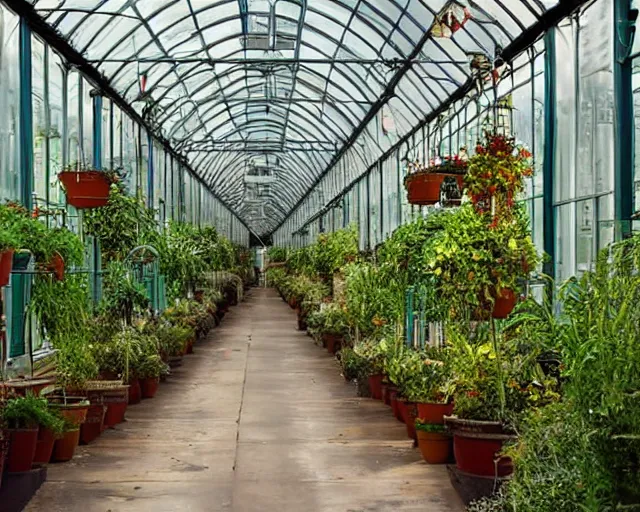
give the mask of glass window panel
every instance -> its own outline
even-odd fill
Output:
[[[46,206],[48,193],[47,160],[47,150],[48,128],[45,98],[45,45],[33,35],[32,37],[32,105],[33,127],[33,189],[36,195],[36,203]]]
[[[49,49],[48,56],[48,101],[49,133],[48,147],[49,169],[49,201],[58,204],[64,204],[65,197],[57,177],[58,173],[62,170],[63,162],[63,143],[62,139],[63,127],[63,109],[64,70],[62,60],[55,52]]]
[[[82,96],[83,100],[82,107],[82,160],[86,166],[93,166],[93,153],[94,117],[93,100],[91,93],[93,87],[90,83],[83,79],[82,82]]]
[[[73,69],[68,72],[67,83],[67,96],[68,100],[67,109],[67,160],[69,164],[74,165],[81,161],[80,148],[80,75]]]
[[[0,53],[2,57],[0,61],[0,199],[19,199],[20,193],[20,181],[19,120],[19,95],[20,87],[19,64],[19,18],[0,3]]]

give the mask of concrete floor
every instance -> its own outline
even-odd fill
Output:
[[[89,446],[80,447],[72,462],[50,466],[48,479],[25,510],[32,512],[336,512],[460,511],[464,509],[448,480],[445,467],[425,464],[406,436],[405,429],[381,402],[355,397],[355,388],[341,377],[335,360],[297,329],[295,315],[273,290],[254,289],[195,350],[162,386],[157,396],[129,409],[126,422],[108,431]]]

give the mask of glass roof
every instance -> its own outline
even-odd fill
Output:
[[[369,142],[391,137],[395,141],[417,124],[467,81],[472,72],[470,61],[474,54],[485,54],[490,60],[557,2],[550,0],[468,0],[464,2],[431,0],[33,0],[36,11],[109,79],[114,88],[189,160],[196,171],[256,233],[271,232],[334,162],[339,151],[363,125],[365,143],[353,145],[366,152]],[[369,122],[377,116],[379,123]]]

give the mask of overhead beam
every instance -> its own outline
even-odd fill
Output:
[[[501,55],[505,62],[510,62],[532,45],[550,28],[555,26],[560,21],[570,15],[589,0],[560,0],[557,5],[543,13],[537,22],[523,32],[504,48]],[[404,67],[395,75],[378,102],[374,104],[370,112],[347,142],[300,200],[294,206],[288,216],[281,221],[269,235],[271,235],[285,223],[288,219],[303,203],[308,195],[354,143],[366,127],[368,123],[391,97],[394,88],[411,66],[409,62],[408,67]],[[384,153],[367,169],[336,197],[341,197],[364,175],[370,171],[379,161],[383,161],[404,145],[411,137],[441,114],[446,112],[455,102],[464,98],[475,86],[474,78],[470,77],[435,110],[426,115],[424,119]],[[429,32],[425,34],[410,56],[409,61],[413,58],[414,53],[419,53],[429,36]]]
[[[113,88],[107,78],[102,74],[63,37],[42,18],[31,4],[24,0],[2,0],[10,9],[22,18],[34,32],[59,53],[66,61],[70,65],[80,72],[103,94],[107,96],[125,112],[133,120],[148,130],[164,148],[168,152],[174,156],[203,187],[210,191],[213,196],[239,220],[246,229],[252,232],[247,224],[226,201],[217,195],[209,186],[191,167],[183,155],[177,153],[166,139],[156,133],[155,128],[149,125],[121,95]]]
[[[133,63],[149,63],[153,64],[160,63],[181,64],[198,63],[202,63],[214,65],[219,64],[246,65],[256,65],[271,64],[275,66],[285,65],[306,64],[370,65],[375,65],[380,64],[390,66],[399,66],[416,63],[421,64],[428,64],[449,65],[454,64],[465,65],[469,64],[469,60],[457,61],[445,61],[426,58],[392,59],[341,59],[333,60],[329,58],[320,59],[296,58],[225,58],[218,59],[210,58],[168,58],[160,57],[158,58],[126,59],[105,59],[87,60],[90,64],[111,63],[120,63],[124,64]]]

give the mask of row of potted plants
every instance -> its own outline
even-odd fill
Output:
[[[192,349],[194,344],[220,322],[230,305],[235,304],[251,279],[251,263],[246,250],[233,245],[213,228],[199,228],[172,222],[165,230],[156,225],[153,212],[145,207],[141,198],[129,196],[119,180],[112,180],[108,200],[104,206],[83,212],[83,234],[96,237],[102,245],[101,299],[97,304],[92,301],[88,273],[84,271],[84,244],[81,237],[64,228],[51,227],[60,217],[57,212],[29,212],[13,202],[0,206],[0,241],[9,239],[15,258],[24,250],[35,257],[37,274],[33,277],[28,311],[36,321],[41,337],[53,347],[54,378],[3,380],[0,389],[0,469],[8,455],[8,471],[25,471],[37,464],[71,459],[79,442],[90,443],[106,429],[123,421],[128,406],[155,395],[160,384]],[[148,292],[136,276],[136,267],[156,260],[159,264],[159,269],[166,277],[170,307],[159,313],[152,309]],[[54,252],[79,271],[57,275],[40,265]],[[209,275],[213,272],[223,273],[212,280]]]
[[[427,462],[454,461],[461,473],[496,479],[500,493],[469,505],[472,511],[612,510],[637,506],[638,500],[638,375],[638,300],[640,239],[635,237],[603,252],[595,269],[558,286],[546,279],[546,293],[520,300],[527,288],[525,283],[540,262],[529,236],[527,216],[515,200],[531,170],[530,154],[509,139],[491,133],[465,164],[467,196],[459,208],[438,212],[401,227],[371,255],[344,262],[345,296],[319,307],[309,318],[309,329],[319,340],[340,324],[341,348],[338,354],[345,378],[357,380],[359,392],[385,401],[406,425],[408,436],[417,441]],[[304,275],[311,280],[321,278],[309,255],[315,248],[280,254],[287,264],[270,271],[277,288]],[[437,346],[416,346],[406,327],[409,318],[421,329],[437,321],[443,330],[445,343]],[[408,304],[409,288],[422,288],[421,304]],[[304,266],[291,265],[290,261],[307,261]]]

